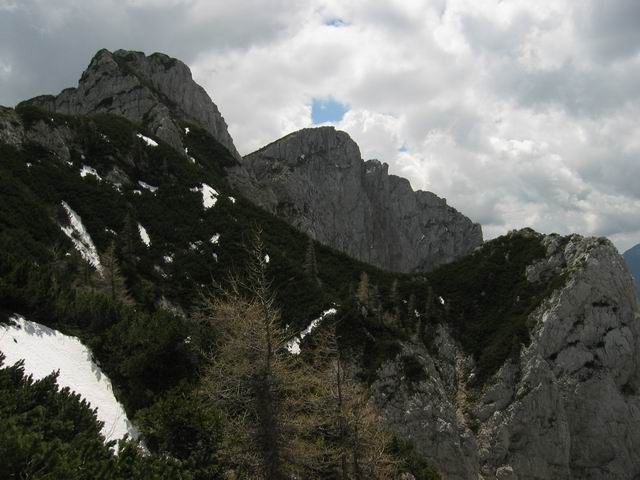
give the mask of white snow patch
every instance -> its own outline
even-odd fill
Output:
[[[311,322],[306,329],[287,343],[286,347],[289,353],[296,355],[300,354],[300,344],[303,338],[312,332],[327,316],[336,315],[337,311],[334,307],[323,312],[321,316]]]
[[[231,196],[228,197],[228,199],[232,202],[230,203],[235,204],[236,202],[236,198],[235,198]]]
[[[35,322],[28,321],[22,316],[16,315],[11,318],[17,325],[0,326],[0,349],[6,355],[5,365],[11,365],[24,358],[25,373],[39,380],[59,369],[57,383],[61,388],[67,387],[79,394],[90,403],[91,408],[97,408],[98,420],[104,422],[102,433],[107,441],[121,439],[126,434],[133,438],[138,438],[138,432],[128,419],[122,406],[115,398],[110,380],[92,359],[91,351],[75,337],[68,336]]]
[[[414,314],[416,318],[420,318],[420,314],[416,308],[414,311]]]
[[[33,165],[32,163],[28,162],[26,164],[27,168],[31,168]]]
[[[91,175],[95,177],[100,181],[103,179],[101,177],[98,173],[95,168],[86,165],[82,165],[82,167],[80,171],[80,176],[84,178],[88,175]]]
[[[133,194],[139,195],[143,195],[142,194],[141,190],[136,190],[138,189],[134,190],[133,189]]]
[[[89,234],[83,224],[81,218],[65,201],[60,202],[68,215],[70,226],[59,226],[62,230],[71,240],[83,259],[93,266],[100,273],[102,273],[102,268],[97,250]]]
[[[196,162],[195,158],[191,156],[188,157],[193,164],[197,163]]]
[[[151,241],[147,231],[144,226],[142,226],[139,222],[138,224],[138,228],[140,237],[143,243],[148,247],[151,245]]]
[[[267,253],[264,257],[265,264],[266,263],[268,264],[270,261],[270,257]]]
[[[166,263],[173,263],[174,260],[173,255],[165,255],[163,258],[163,259],[165,262]]]
[[[217,253],[214,252],[212,255],[215,261],[218,262],[218,257]]]
[[[186,127],[184,128],[185,134],[189,134],[190,132],[190,131],[189,127]]]
[[[443,306],[445,303],[445,299],[444,301],[443,297],[439,296],[438,299]]]
[[[215,245],[219,244],[220,236],[220,235],[218,232],[211,237],[210,242],[214,245]]]
[[[139,133],[138,132],[137,137],[143,140],[147,145],[148,146],[155,147],[159,146],[157,145],[159,144],[152,139]]]
[[[163,278],[168,278],[168,276],[160,266],[156,265],[154,266],[154,270],[160,274]]]
[[[200,187],[194,187],[189,190],[195,192],[200,192],[202,196],[203,207],[206,209],[213,207],[216,204],[219,193],[209,185],[203,183]]]
[[[151,193],[155,193],[158,189],[158,187],[153,186],[143,181],[138,181],[138,184],[143,188],[150,191]]]

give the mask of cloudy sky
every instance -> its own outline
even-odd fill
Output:
[[[608,235],[622,251],[640,241],[640,0],[233,0],[0,0],[0,104],[12,106],[19,100],[73,86],[95,51],[103,47],[165,52],[186,62],[223,112],[239,150],[243,155],[293,130],[327,121],[346,131],[359,143],[363,156],[388,162],[392,173],[409,178],[414,188],[433,191],[483,226],[486,239],[526,225],[543,232]]]

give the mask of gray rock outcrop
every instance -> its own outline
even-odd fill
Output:
[[[6,107],[0,107],[0,143],[9,145],[19,148],[22,144],[25,132],[21,120],[14,110]]]
[[[183,151],[182,134],[176,120],[180,119],[195,123],[206,130],[239,160],[239,155],[227,130],[227,126],[217,107],[203,88],[193,80],[190,69],[182,62],[158,52],[148,56],[141,52],[118,50],[113,52],[103,49],[96,54],[81,77],[77,88],[68,88],[56,96],[47,95],[36,97],[26,102],[49,111],[70,115],[82,115],[102,113],[111,113],[123,116],[136,123],[144,124],[150,132],[165,141],[179,151]]]
[[[448,479],[549,479],[603,479],[630,480],[640,478],[640,321],[631,278],[614,246],[608,240],[575,236],[563,239],[554,235],[543,238],[548,257],[527,268],[528,281],[538,281],[564,274],[566,282],[529,316],[532,327],[530,345],[521,347],[519,358],[509,360],[482,386],[473,385],[474,363],[441,325],[433,334],[433,347],[428,351],[422,346],[407,344],[402,355],[412,355],[421,362],[427,377],[416,385],[409,385],[402,375],[401,356],[383,366],[373,387],[373,392],[387,419],[395,430],[414,441]]]
[[[427,271],[468,253],[482,243],[481,227],[446,204],[446,201],[429,192],[413,191],[408,180],[388,174],[388,165],[375,160],[363,162],[357,145],[345,132],[337,131],[332,127],[318,127],[295,132],[245,157],[242,164],[258,182],[260,191],[255,191],[253,186],[236,185],[250,198],[256,199],[260,205],[316,239],[361,260],[389,270],[402,272]]]
[[[52,153],[56,157],[62,161],[70,161],[70,146],[74,145],[75,140],[75,134],[72,128],[64,122],[60,122],[56,123],[52,118],[39,120],[31,125],[26,125],[20,116],[14,109],[0,107],[0,143],[14,147],[19,150],[23,148],[25,144],[31,144],[36,145]]]

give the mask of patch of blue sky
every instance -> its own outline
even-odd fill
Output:
[[[313,124],[332,123],[341,121],[345,113],[349,110],[348,106],[332,98],[313,98],[311,108],[311,116]]]
[[[325,20],[324,24],[328,26],[337,27],[341,27],[348,26],[349,24],[343,20],[339,18],[334,17],[326,20]]]

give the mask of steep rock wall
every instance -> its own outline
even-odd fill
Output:
[[[337,131],[332,127],[319,127],[293,133],[245,157],[244,166],[256,179],[261,188],[273,194],[267,197],[245,188],[248,198],[259,198],[261,206],[277,214],[296,227],[308,233],[317,240],[340,250],[356,258],[389,270],[407,272],[428,270],[466,254],[482,243],[481,227],[446,204],[445,200],[429,192],[413,191],[408,180],[388,174],[388,166],[376,160],[362,161],[358,145],[344,132]]]

